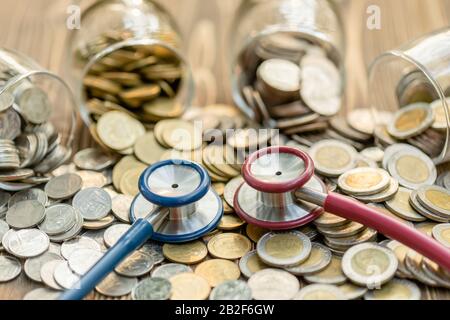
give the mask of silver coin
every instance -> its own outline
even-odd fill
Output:
[[[18,180],[22,181],[25,179],[29,178],[34,175],[34,171],[30,169],[23,169],[19,168],[19,169],[8,170],[4,170],[0,172],[0,181],[7,182],[20,181]]]
[[[41,274],[40,273],[42,266],[48,262],[55,260],[62,260],[61,256],[57,254],[49,252],[45,252],[45,253],[39,256],[32,258],[30,258],[25,261],[24,268],[25,274],[32,280],[38,282],[42,282]]]
[[[213,289],[210,294],[210,300],[252,300],[252,292],[250,288],[245,281],[239,280],[233,280],[231,281],[226,281],[222,283]]]
[[[77,167],[83,170],[101,171],[113,165],[117,160],[116,156],[109,155],[105,153],[101,150],[96,148],[89,148],[80,151],[74,155],[73,161]]]
[[[96,290],[100,293],[106,296],[113,297],[118,297],[123,296],[129,294],[132,290],[138,283],[137,278],[123,277],[114,272],[112,272],[99,284],[96,286]]]
[[[148,241],[138,250],[150,255],[154,261],[155,264],[158,264],[164,261],[164,256],[162,250],[162,245],[153,241]]]
[[[300,90],[301,74],[300,67],[296,64],[288,60],[278,59],[270,59],[265,61],[258,67],[257,74],[258,76],[266,85],[275,90],[288,93],[296,93]]]
[[[420,134],[427,130],[434,122],[434,117],[433,112],[428,103],[415,103],[402,108],[394,115],[394,119],[388,124],[387,129],[390,135],[398,139],[407,139]],[[412,116],[415,116],[415,119],[411,119]]]
[[[342,291],[338,287],[334,285],[320,284],[312,284],[304,287],[294,296],[293,300],[346,300],[346,297]]]
[[[233,209],[234,203],[234,195],[236,194],[237,190],[244,181],[243,177],[242,176],[238,176],[229,181],[226,185],[224,189],[224,196],[223,196],[228,205],[232,207]]]
[[[80,276],[85,274],[91,267],[95,265],[95,264],[104,254],[100,251],[92,249],[80,249],[73,252],[70,256],[68,260],[69,265],[71,270]]]
[[[389,282],[394,276],[398,267],[398,261],[394,253],[389,249],[373,243],[364,243],[352,247],[346,251],[342,259],[342,269],[345,275],[353,282],[359,285],[366,286],[369,288],[374,288]]]
[[[130,255],[115,268],[115,271],[120,275],[130,277],[140,277],[150,272],[151,269],[153,268],[154,262],[151,256],[147,254],[140,251],[136,251]]]
[[[99,220],[107,216],[111,210],[112,204],[111,198],[107,192],[100,188],[87,188],[78,192],[73,199],[72,204],[76,209],[78,209],[85,220]]]
[[[110,227],[105,231],[104,236],[104,241],[107,246],[107,247],[111,247],[129,230],[130,226],[131,225],[123,224],[115,224]]]
[[[193,272],[192,268],[186,265],[175,263],[170,263],[159,266],[152,271],[151,276],[152,277],[159,278],[163,278],[168,280],[175,275],[182,273],[189,273]]]
[[[83,182],[82,185],[82,189],[91,188],[103,188],[108,182],[108,180],[106,176],[101,172],[92,171],[86,170],[82,170],[84,171],[77,171],[76,174],[77,174],[81,177]]]
[[[3,244],[7,250],[15,256],[21,258],[29,258],[37,256],[43,253],[48,249],[49,245],[49,239],[47,235],[43,232],[39,230],[35,229],[23,229],[18,231],[8,232],[5,236],[3,240]]]
[[[133,288],[131,295],[132,300],[167,300],[170,298],[172,287],[171,283],[165,278],[151,277],[153,278],[148,278],[141,281]]]
[[[23,300],[45,300],[43,301],[57,300],[57,299],[60,294],[60,292],[58,291],[46,288],[37,288],[27,293],[23,298]]]
[[[21,115],[29,122],[36,124],[40,124],[44,123],[49,120],[52,112],[52,108],[47,94],[43,90],[38,87],[33,86],[24,90],[20,94],[17,98],[18,105]]]
[[[0,221],[0,247],[2,244],[2,239],[5,234],[9,231],[9,226],[5,221],[1,220]]]
[[[433,227],[432,232],[433,237],[439,242],[443,245],[449,248],[450,248],[450,224],[448,223],[446,224],[439,224]]]
[[[264,269],[253,274],[248,281],[248,285],[252,292],[253,299],[258,300],[291,300],[299,290],[300,286],[298,279],[293,275],[285,271],[277,269]]]
[[[437,170],[432,160],[425,154],[421,152],[402,150],[394,154],[390,159],[388,165],[388,172],[403,186],[410,189],[417,189],[424,185],[433,185],[437,177]]]
[[[311,252],[311,240],[305,235],[298,231],[289,231],[285,232],[271,232],[267,233],[260,238],[257,244],[257,253],[263,262],[271,266],[285,268],[295,266],[305,261],[309,256]]]
[[[7,282],[12,280],[16,278],[20,274],[22,269],[20,261],[13,257],[7,256],[0,256],[0,283]]]
[[[337,114],[340,109],[342,103],[341,99],[342,87],[342,82],[340,73],[337,67],[328,58],[315,55],[307,55],[301,60],[302,80],[302,87],[300,92],[303,100],[308,106],[314,112],[324,116],[331,116]]]
[[[112,212],[115,217],[122,222],[126,223],[130,223],[130,208],[134,198],[133,197],[128,195],[118,194],[117,196],[113,197],[112,202]]]
[[[19,136],[21,132],[21,120],[19,114],[10,108],[0,113],[0,139],[13,140]]]
[[[106,251],[107,247],[105,246],[103,238],[105,229],[100,229],[98,230],[89,230],[81,234],[83,235],[80,236],[89,238],[95,241],[100,245],[101,249],[101,251]]]
[[[78,235],[82,229],[84,221],[82,216],[81,215],[78,210],[75,210],[76,215],[75,218],[75,224],[68,231],[61,234],[55,235],[50,236],[51,241],[56,242],[60,242],[72,239]]]
[[[82,184],[82,180],[80,176],[76,174],[72,173],[68,173],[51,179],[45,186],[45,191],[48,196],[54,199],[66,199],[71,197],[81,189]]]
[[[98,251],[102,251],[102,247],[101,246],[98,242],[93,239],[87,237],[81,236],[76,237],[76,238],[63,242],[61,246],[61,255],[67,260],[68,260],[72,253],[78,250],[83,249],[92,249]]]
[[[110,226],[115,223],[116,223],[116,219],[115,218],[112,214],[108,214],[107,216],[99,220],[97,220],[85,221],[83,224],[83,228],[89,230],[95,230],[104,229]]]
[[[45,217],[41,224],[38,225],[39,229],[43,231],[49,235],[59,235],[71,229],[75,225],[76,221],[76,209],[69,205],[65,204],[57,204],[50,207],[45,210]]]
[[[80,278],[77,274],[72,271],[68,264],[68,262],[64,262],[64,263],[59,264],[55,267],[53,276],[56,283],[60,286],[65,289],[71,289],[80,279]]]
[[[72,150],[68,149],[64,146],[60,145],[56,145],[54,149],[48,152],[42,160],[37,162],[38,163],[33,169],[36,173],[41,174],[45,174],[52,171],[60,165],[65,162],[70,158]]]
[[[346,283],[338,286],[339,290],[341,290],[345,296],[347,300],[354,300],[362,298],[366,293],[367,293],[368,289],[363,287],[357,286],[350,283]]]
[[[63,290],[63,288],[57,284],[54,278],[54,272],[57,267],[62,264],[66,264],[66,261],[60,260],[53,260],[44,264],[41,268],[40,272],[41,278],[43,283],[52,289],[57,290]]]
[[[8,193],[0,190],[0,212],[6,211],[8,206],[8,203],[11,197],[12,196]]]
[[[0,189],[7,191],[14,192],[25,190],[31,188],[35,186],[34,184],[25,183],[17,182],[0,182]]]
[[[317,243],[312,243],[312,247],[311,252],[307,260],[300,264],[286,269],[289,272],[295,275],[301,275],[310,274],[322,271],[324,269],[331,263],[332,255],[331,251],[325,246],[321,244]]]
[[[24,229],[33,227],[40,223],[44,219],[45,215],[45,208],[39,201],[35,200],[26,200],[17,203],[11,207],[9,209],[6,215],[6,222],[12,227],[16,229]]]
[[[402,143],[396,143],[398,144],[393,144],[387,147],[384,152],[384,156],[382,162],[382,167],[386,170],[388,169],[388,165],[392,156],[398,152],[403,150],[408,151],[415,152],[419,152],[421,151],[417,148],[411,145]]]
[[[14,102],[14,96],[10,93],[6,91],[4,91],[0,96],[0,112],[2,112],[13,106]]]
[[[378,290],[368,291],[364,296],[364,300],[421,300],[421,292],[419,287],[413,282],[408,280],[400,279],[394,279]]]
[[[450,190],[450,172],[447,172],[443,179],[443,186],[448,190]]]
[[[35,188],[31,188],[33,189],[30,189],[18,192],[13,195],[8,202],[8,207],[13,207],[16,203],[27,200],[35,200],[39,201],[42,205],[46,206],[47,204],[48,199],[47,195],[43,190]]]
[[[364,149],[360,153],[361,155],[374,161],[378,163],[382,162],[382,161],[384,157],[384,151],[378,147],[372,147]]]

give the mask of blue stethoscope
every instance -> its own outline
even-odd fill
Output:
[[[223,208],[222,201],[215,191],[210,187],[211,183],[209,175],[203,167],[193,162],[182,160],[167,160],[155,164],[144,171],[139,180],[139,186],[140,194],[135,197],[130,209],[131,227],[79,281],[69,290],[63,293],[58,299],[63,300],[81,300],[94,289],[96,285],[104,279],[120,262],[150,239],[166,243],[176,243],[192,241],[203,236],[215,228],[223,216]]]

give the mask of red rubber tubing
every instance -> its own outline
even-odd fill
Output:
[[[450,271],[450,250],[438,242],[417,230],[408,226],[393,218],[383,214],[351,198],[335,193],[330,193],[325,201],[324,207],[325,211],[362,224],[376,230],[385,235],[400,242],[440,265],[442,267]]]
[[[274,146],[262,149],[261,149],[251,154],[244,163],[242,169],[242,175],[247,184],[258,191],[270,193],[280,193],[291,192],[303,186],[311,179],[314,174],[314,165],[310,156],[296,148],[284,146]],[[274,153],[282,153],[291,154],[299,158],[304,164],[304,172],[299,172],[299,176],[289,181],[281,182],[269,182],[259,179],[252,174],[251,170],[251,166],[256,160],[265,155]]]

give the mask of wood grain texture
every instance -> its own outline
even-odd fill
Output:
[[[345,110],[367,105],[367,85],[366,76],[368,64],[378,55],[418,36],[450,24],[450,0],[341,0],[339,4],[347,35],[346,65],[348,72]],[[204,105],[216,102],[232,103],[229,82],[229,40],[233,38],[228,34],[239,0],[160,0],[159,2],[174,16],[184,35],[187,56],[192,66],[197,87],[194,105]],[[44,67],[65,78],[71,75],[67,63],[68,53],[65,44],[70,31],[66,28],[67,8],[69,4],[79,4],[83,9],[95,0],[2,0],[3,10],[0,10],[0,46],[8,48],[12,48],[32,57]],[[0,285],[0,299],[21,299],[25,293],[37,287],[23,274],[12,282]],[[377,5],[381,7],[382,21],[381,30],[371,31],[366,28],[367,15],[366,10],[369,5]],[[78,118],[75,150],[92,144],[89,132]],[[449,291],[438,289],[422,287],[424,299],[450,299]],[[61,110],[61,121],[66,121],[69,110]],[[98,299],[102,297],[96,293],[88,298]]]

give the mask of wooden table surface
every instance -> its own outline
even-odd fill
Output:
[[[383,52],[426,33],[450,25],[450,0],[337,0],[342,15],[347,35],[347,97],[346,110],[361,106],[367,105],[367,84],[366,77],[367,67],[376,56]],[[186,41],[187,55],[192,67],[197,86],[194,104],[201,106],[216,102],[232,103],[228,78],[229,48],[227,44],[230,38],[228,32],[240,0],[160,0],[159,2],[175,17]],[[67,7],[72,4],[77,4],[84,8],[94,0],[2,0],[2,8],[0,12],[0,46],[17,50],[33,58],[44,67],[66,78],[71,73],[66,63],[68,54],[65,41],[70,32],[66,27]],[[0,285],[0,299],[21,299],[25,293],[37,287],[23,274],[14,281]],[[366,11],[369,5],[378,5],[381,10],[381,30],[368,30],[366,26],[368,15]],[[86,147],[92,143],[89,133],[78,119],[75,149]],[[450,299],[450,291],[422,287],[424,299]],[[214,53],[207,59],[201,59],[205,52]],[[99,298],[98,294],[89,298]]]

